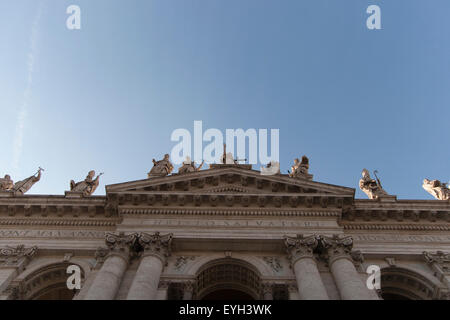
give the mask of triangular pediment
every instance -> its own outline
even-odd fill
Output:
[[[303,194],[307,193],[314,194],[345,195],[354,195],[356,189],[334,185],[303,179],[292,178],[287,175],[262,175],[259,171],[230,166],[230,167],[203,170],[196,172],[181,174],[174,174],[163,177],[158,177],[110,185],[106,186],[106,193],[169,193],[173,192],[180,193],[209,194],[213,193],[218,194],[287,194]]]

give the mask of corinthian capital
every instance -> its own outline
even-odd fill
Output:
[[[331,261],[344,257],[352,259],[352,255],[353,239],[351,236],[346,236],[341,238],[337,235],[331,236],[333,237],[321,236],[321,244],[326,251],[328,255],[328,259]]]
[[[306,237],[302,235],[298,235],[295,237],[291,237],[285,236],[285,244],[288,254],[288,256],[292,263],[294,263],[298,260],[305,257],[313,257],[313,251],[318,245],[319,236],[313,235]]]
[[[130,234],[126,235],[122,232],[118,234],[111,233],[107,233],[105,237],[105,241],[109,255],[112,254],[117,254],[127,259],[129,258],[130,250],[135,245],[137,234]]]
[[[149,255],[153,255],[161,259],[165,263],[166,259],[171,253],[171,246],[173,234],[168,234],[162,235],[158,232],[152,234],[144,233],[140,233],[138,237],[138,242],[143,249],[143,256]]]

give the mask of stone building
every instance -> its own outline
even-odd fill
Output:
[[[72,190],[62,195],[27,195],[9,190],[0,192],[0,299],[176,299],[180,300],[249,299],[450,299],[450,200],[400,200],[383,192],[373,194],[372,199],[355,199],[355,189],[313,181],[305,161],[298,162],[289,175],[279,174],[267,175],[252,169],[250,165],[216,164],[203,171],[186,163],[180,173],[171,174],[172,169],[163,160],[156,162],[147,179],[106,186],[106,196],[91,195],[99,183],[92,172],[82,184],[71,182]],[[82,289],[67,289],[68,266],[79,266]],[[369,289],[367,282],[369,268],[381,269],[381,289]],[[370,187],[376,191],[377,183]]]

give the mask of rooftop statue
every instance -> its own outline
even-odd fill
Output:
[[[152,160],[154,165],[153,167],[148,174],[148,178],[157,177],[161,177],[169,175],[172,171],[173,170],[173,166],[171,162],[169,160],[169,154],[165,154],[164,158],[161,160],[157,161],[154,159]]]
[[[302,158],[301,163],[298,158],[294,159],[294,163],[291,167],[291,172],[289,172],[289,176],[295,178],[300,178],[311,179],[312,177],[313,176],[308,173],[309,167],[309,161],[308,157],[304,156],[302,156]]]
[[[374,171],[375,176],[376,180],[372,179],[368,170],[363,168],[362,173],[362,177],[359,182],[359,186],[361,190],[365,193],[366,193],[370,200],[371,199],[377,199],[381,196],[383,195],[387,195],[387,192],[382,188],[381,183],[376,174],[377,171]]]
[[[5,175],[4,178],[0,178],[0,191],[7,191],[22,195],[26,193],[35,183],[39,181],[41,177],[41,171],[45,170],[39,167],[39,169],[37,173],[23,180],[16,182],[15,184],[9,175]]]
[[[266,166],[266,167],[261,166],[261,174],[264,175],[273,175],[280,174],[280,163],[276,161],[270,161]]]
[[[14,185],[13,191],[17,192],[19,194],[25,194],[36,182],[40,181],[41,176],[41,172],[45,170],[39,167],[38,171],[36,174],[29,177],[28,178],[21,181],[16,182]]]
[[[443,183],[438,180],[433,180],[425,179],[424,178],[422,187],[437,199],[440,200],[449,200],[450,198],[450,190],[446,183]]]
[[[10,176],[6,174],[4,177],[5,178],[0,178],[0,191],[10,191],[13,189],[14,185],[13,181]]]
[[[95,174],[95,170],[90,170],[85,180],[80,182],[75,183],[74,179],[70,181],[70,186],[71,192],[79,192],[83,193],[83,196],[88,196],[92,195],[95,191],[99,184],[99,179],[102,174],[103,176],[103,173],[101,173],[94,179]]]
[[[185,173],[192,172],[200,171],[204,163],[204,161],[197,167],[195,166],[195,162],[190,160],[192,159],[188,156],[187,156],[185,161],[184,161],[182,166],[179,168],[178,173],[181,174]]]

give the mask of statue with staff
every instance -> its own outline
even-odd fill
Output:
[[[37,172],[33,175],[23,180],[13,183],[13,181],[9,175],[5,175],[5,177],[1,179],[0,180],[0,191],[5,191],[14,192],[15,194],[22,195],[26,193],[36,182],[40,181],[41,177],[41,172],[45,170],[44,169],[40,167],[39,167]]]
[[[374,173],[376,180],[372,179],[368,170],[367,169],[363,169],[362,173],[362,177],[359,182],[359,186],[362,191],[370,198],[368,199],[376,199],[383,195],[387,195],[387,193],[382,187],[381,182],[377,175],[378,172],[375,169]]]
[[[79,192],[83,193],[83,196],[88,196],[92,195],[95,191],[99,184],[99,178],[105,173],[100,173],[94,180],[95,174],[95,170],[90,170],[85,180],[75,183],[74,179],[70,181],[70,188],[71,192]]]

